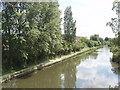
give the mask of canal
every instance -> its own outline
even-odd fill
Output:
[[[64,61],[51,66],[35,72],[22,77],[22,78],[15,79],[3,84],[3,87],[6,88],[76,88],[108,88],[109,86],[113,86],[118,85],[118,75],[112,71],[113,68],[111,63],[110,60],[112,57],[112,53],[111,53],[109,48],[108,47],[104,47],[99,49],[94,52],[86,53],[88,54],[79,55],[70,59]]]

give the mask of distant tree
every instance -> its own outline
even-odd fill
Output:
[[[100,37],[99,40],[100,41],[103,46],[104,44],[104,42],[103,38]]]
[[[98,41],[99,37],[99,35],[95,35],[97,34],[90,36],[90,40],[97,41]]]
[[[100,44],[98,45],[103,45],[104,43],[103,38],[99,37],[100,36],[96,34],[91,36],[90,35],[90,40],[96,41]]]
[[[107,37],[106,36],[104,40],[107,41],[110,39]]]
[[[76,37],[76,21],[73,20],[72,11],[71,10],[71,6],[69,6],[69,8],[68,6],[64,12],[64,28],[65,40],[66,40],[71,43],[75,41]]]
[[[85,37],[81,37],[80,40],[82,43],[86,43],[84,44],[89,47],[93,47],[96,42],[92,40],[88,39]],[[96,43],[96,45],[97,45],[97,44]]]

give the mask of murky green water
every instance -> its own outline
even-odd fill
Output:
[[[3,87],[12,88],[75,88],[73,87],[80,88],[107,88],[111,85],[112,86],[118,85],[118,75],[113,72],[112,69],[113,68],[111,65],[110,58],[112,57],[112,53],[110,51],[108,47],[103,47],[105,48],[98,49],[97,52],[93,52],[79,56],[75,57],[65,61],[59,63],[44,69],[30,74],[18,79],[15,79],[7,83],[3,84]]]

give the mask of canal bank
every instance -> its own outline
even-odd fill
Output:
[[[75,56],[63,61],[42,69],[40,70],[36,70],[35,72],[25,75],[20,78],[14,79],[6,83],[4,83],[2,84],[3,88],[106,88],[118,86],[118,74],[113,71],[113,66],[112,66],[110,61],[112,57],[112,52],[110,52],[110,48],[108,47],[102,47],[104,48],[100,48],[94,51],[90,51],[90,52],[78,55]]]
[[[60,58],[55,59],[53,60],[49,60],[48,62],[37,64],[39,65],[35,65],[31,67],[29,67],[25,69],[23,69],[19,71],[12,73],[7,74],[0,77],[0,82],[3,83],[4,83],[11,80],[15,78],[18,78],[30,73],[35,72],[33,71],[44,69],[42,68],[48,67],[55,64],[68,59],[77,55],[78,55],[90,52],[91,51],[95,50],[101,47],[93,47],[91,48],[86,48],[81,50],[81,51],[71,54],[64,56],[63,56]]]

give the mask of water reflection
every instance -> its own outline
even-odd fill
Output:
[[[110,58],[112,57],[112,53],[110,53],[109,48],[105,47],[97,50],[99,51],[97,52],[89,53],[87,54],[78,56],[65,61],[54,65],[50,67],[44,69],[40,71],[35,72],[26,76],[22,78],[13,80],[3,85],[3,87],[10,87],[15,88],[13,87],[20,88],[62,88],[71,88],[78,87],[76,88],[96,87],[103,88],[105,87],[109,87],[109,85],[113,86],[117,84],[118,83],[118,79],[117,75],[112,72],[111,69],[112,67],[110,63]]]
[[[112,70],[115,74],[119,74],[120,76],[120,67],[119,69],[120,66],[116,63],[111,61],[112,69]]]
[[[111,69],[114,73],[118,75],[118,85],[120,88],[120,65],[119,65],[116,63],[111,61],[112,69]]]
[[[98,55],[96,59],[94,59],[88,58],[90,59],[83,61],[85,62],[80,64],[82,65],[77,66],[77,68],[79,71],[77,73],[77,79],[78,77],[76,84],[77,82],[77,87],[91,87],[89,88],[94,87],[99,88],[103,87],[107,88],[110,86],[108,85],[114,86],[118,84],[118,76],[114,74],[111,70],[110,58],[112,57],[112,53],[110,53],[108,48],[106,47],[103,48],[98,50],[98,52],[99,50]]]

